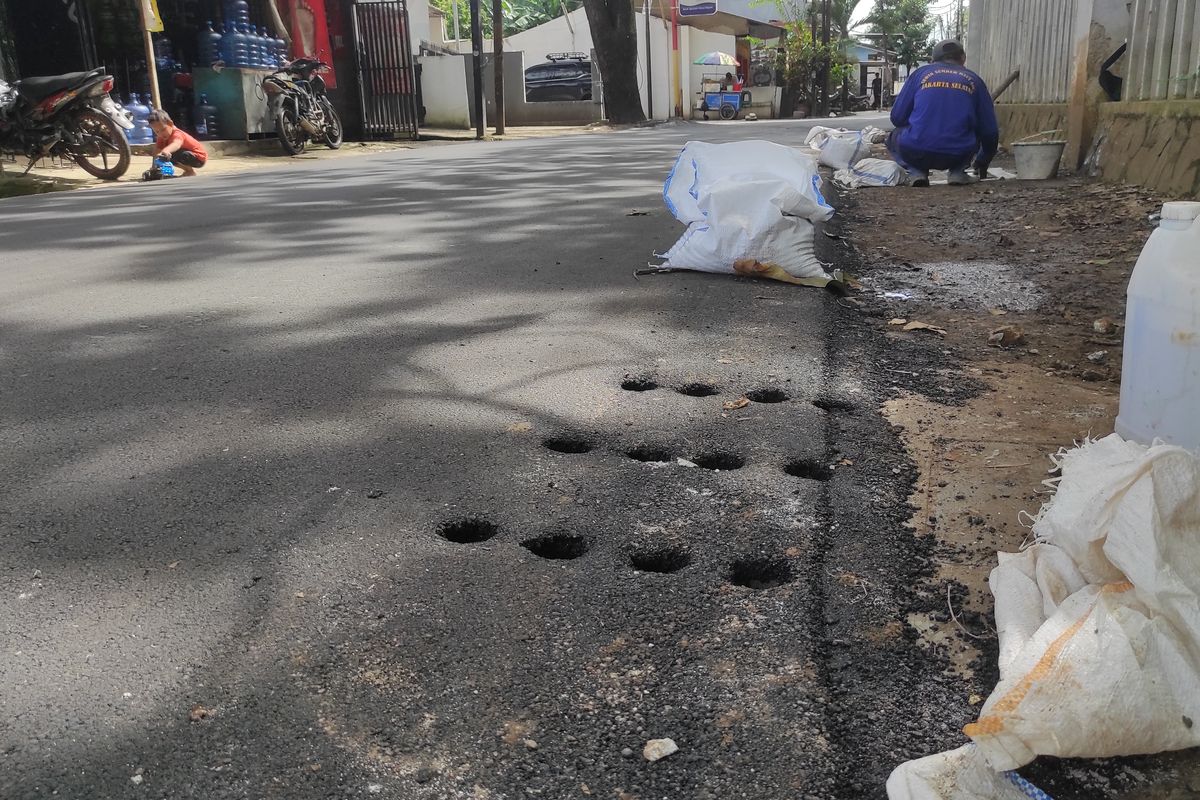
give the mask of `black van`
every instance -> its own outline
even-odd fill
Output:
[[[592,68],[587,56],[582,53],[551,53],[546,56],[547,62],[527,68],[524,72],[526,102],[592,100]]]

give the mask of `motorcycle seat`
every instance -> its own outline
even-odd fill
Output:
[[[77,87],[95,77],[105,75],[106,71],[102,67],[91,71],[76,72],[53,76],[30,77],[16,82],[14,86],[21,95],[33,102],[38,102],[60,91]]]

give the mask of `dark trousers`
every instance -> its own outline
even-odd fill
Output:
[[[888,151],[896,162],[910,173],[915,171],[926,172],[933,170],[965,170],[969,168],[976,155],[975,151],[957,154],[948,154],[917,150],[899,144],[899,128],[889,133],[886,144]]]
[[[171,155],[171,163],[179,165],[189,167],[193,169],[203,167],[206,162],[202,160],[194,153],[190,151],[181,149]]]

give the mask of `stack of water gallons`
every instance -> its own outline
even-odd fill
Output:
[[[218,109],[208,101],[207,93],[200,93],[198,102],[195,111],[195,126],[197,134],[200,139],[220,139],[220,132],[218,118]]]
[[[129,101],[125,107],[133,116],[134,128],[125,131],[126,137],[130,144],[136,145],[153,143],[155,139],[154,133],[147,120],[152,110],[150,106],[142,101],[137,93],[131,93]]]
[[[281,39],[272,37],[265,27],[256,27],[250,23],[248,0],[227,0],[224,5],[225,19],[223,31],[217,32],[210,29],[201,32],[200,44],[201,62],[212,53],[206,48],[211,48],[210,42],[216,42],[216,60],[223,60],[226,67],[243,68],[270,69],[278,68],[286,59],[286,43]]]
[[[198,66],[207,67],[221,59],[221,49],[222,33],[214,29],[211,19],[199,33],[197,42]]]

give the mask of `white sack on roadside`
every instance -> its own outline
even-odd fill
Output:
[[[790,148],[761,140],[722,144],[689,142],[680,154],[664,186],[664,200],[674,216],[690,227],[664,256],[663,267],[711,272],[757,275],[783,280],[830,279],[814,252],[814,222],[826,220],[834,213],[820,193],[820,179],[814,159]]]
[[[1000,636],[1001,680],[982,709],[979,721],[964,728],[995,770],[1014,769],[1039,756],[1098,757],[1152,753],[1200,746],[1200,649],[1200,459],[1182,448],[1160,445],[1148,448],[1113,435],[1062,454],[1062,475],[1057,494],[1043,510],[1033,528],[1039,546],[1003,560],[991,577]]]
[[[887,141],[888,132],[880,128],[872,126],[867,126],[862,129],[863,138],[868,142],[874,144],[881,144]]]
[[[849,168],[838,170],[834,176],[834,181],[840,185],[850,188],[897,186],[907,182],[907,174],[903,168],[893,161],[887,159],[863,158]]]
[[[806,137],[805,144],[816,148],[820,151],[819,162],[836,170],[848,169],[859,161],[870,155],[870,142],[865,139],[862,132],[818,126],[814,126]]]
[[[893,770],[886,783],[886,789],[889,800],[1030,800],[1030,795],[1020,787],[1028,785],[1017,776],[993,771],[974,745],[968,744],[956,749],[907,762]]]
[[[1057,454],[1061,475],[1054,498],[1043,507],[1033,527],[1036,543],[1019,554],[1002,554],[989,580],[995,598],[1001,680],[983,706],[978,721],[963,728],[997,776],[1047,754],[1058,757],[1105,757],[1154,753],[1200,746],[1200,518],[1200,456],[1163,443],[1148,447],[1112,435]],[[952,786],[962,770],[974,771],[976,764],[952,756],[962,749],[901,765],[892,777],[936,771],[943,787]],[[916,794],[899,778],[887,782],[890,800],[949,800],[958,794]]]

